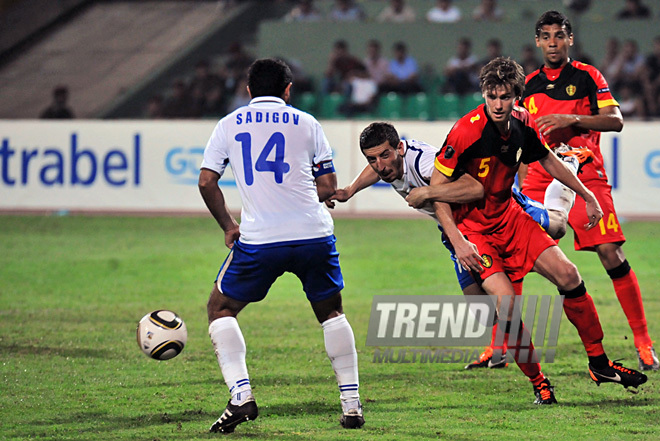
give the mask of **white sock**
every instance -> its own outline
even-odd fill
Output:
[[[344,314],[339,316],[329,319],[322,323],[326,351],[334,370],[340,391],[340,397],[342,405],[359,400],[359,381],[357,363],[357,355],[353,331]]]
[[[565,211],[567,217],[574,204],[576,195],[573,191],[555,179],[554,179],[546,189],[544,197],[544,204],[547,210]],[[576,175],[579,167],[579,162],[577,158],[571,156],[570,160],[564,160],[564,164]]]
[[[244,339],[236,318],[232,317],[225,317],[214,320],[209,327],[209,334],[211,338],[222,374],[232,396],[232,404],[239,405],[252,395],[246,363],[246,347]]]

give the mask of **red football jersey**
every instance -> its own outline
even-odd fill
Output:
[[[481,105],[457,121],[449,133],[435,161],[435,166],[440,172],[449,177],[457,177],[464,173],[470,174],[484,186],[485,194],[483,199],[467,204],[452,204],[452,211],[456,223],[462,231],[466,229],[473,232],[486,233],[494,231],[502,226],[503,216],[511,202],[511,189],[521,162],[528,164],[545,157],[549,151],[528,111],[520,107],[515,107],[511,117],[510,133],[505,137],[501,136],[496,126],[488,116],[484,105]]]
[[[558,69],[540,68],[526,77],[526,86],[521,101],[535,120],[541,116],[552,114],[564,114],[593,115],[598,114],[599,109],[608,106],[618,106],[618,102],[613,98],[607,82],[601,73],[595,67],[576,61],[572,61],[562,68]],[[577,147],[581,146],[586,147],[593,151],[595,157],[594,162],[583,167],[580,177],[582,181],[597,178],[606,179],[600,147],[600,132],[590,130],[582,131],[573,127],[553,131],[545,139],[551,147],[556,147],[562,142]],[[552,179],[537,163],[529,167],[528,179],[547,181],[548,184]]]

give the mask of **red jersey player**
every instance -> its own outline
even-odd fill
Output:
[[[544,66],[527,76],[522,101],[533,117],[551,147],[556,147],[563,143],[576,147],[586,147],[593,152],[593,161],[583,165],[578,177],[595,195],[605,213],[597,228],[584,229],[585,203],[578,199],[571,210],[570,204],[566,209],[569,213],[568,221],[574,231],[576,250],[595,251],[613,283],[615,292],[632,330],[637,351],[640,370],[657,370],[660,365],[647,330],[647,325],[638,281],[625,256],[622,248],[625,238],[616,214],[599,144],[601,131],[621,131],[623,124],[622,115],[603,75],[594,67],[569,58],[569,47],[574,43],[570,21],[558,11],[548,11],[541,16],[536,24],[536,44],[543,52]],[[546,189],[553,179],[537,164],[530,164],[522,185],[523,193],[533,199],[545,202],[546,206],[553,207],[552,196],[561,194],[561,190],[553,194],[552,186]]]
[[[455,250],[457,261],[474,275],[488,294],[510,299],[522,289],[522,278],[532,269],[554,283],[565,298],[563,306],[567,316],[577,329],[589,357],[589,369],[592,379],[598,383],[611,382],[636,387],[648,380],[645,375],[609,360],[601,343],[603,334],[595,307],[576,268],[547,234],[512,198],[512,187],[520,164],[538,161],[553,176],[569,187],[585,200],[587,215],[582,221],[588,230],[597,225],[603,214],[593,193],[586,188],[555,154],[551,154],[528,111],[514,105],[524,90],[524,74],[521,66],[509,58],[498,57],[487,64],[481,71],[480,84],[486,102],[463,117],[454,125],[436,159],[431,185],[443,185],[466,173],[478,180],[484,187],[484,199],[467,204],[434,203],[435,212]],[[514,348],[514,359],[533,384],[537,404],[551,404],[555,402],[553,388],[541,372],[540,364],[518,359],[521,347],[519,339]],[[499,316],[499,324],[504,330],[505,342],[510,331],[522,335],[519,329],[511,330],[511,310],[507,317]]]

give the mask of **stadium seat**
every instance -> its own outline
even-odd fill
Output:
[[[316,95],[312,92],[305,92],[295,99],[295,107],[299,108],[299,109],[308,113],[314,114],[317,109],[317,99]]]
[[[339,107],[343,102],[345,97],[340,94],[336,93],[332,93],[321,97],[320,110],[319,114],[321,118],[332,119],[337,119],[341,117],[341,115],[339,112]]]
[[[469,112],[478,106],[484,103],[484,99],[480,92],[475,92],[475,93],[462,96],[461,99],[461,105],[460,109],[461,116]]]
[[[454,94],[439,94],[435,96],[434,111],[434,117],[440,119],[454,119],[460,117],[459,110],[459,103],[458,96]]]
[[[394,92],[389,92],[386,94],[381,96],[379,100],[378,109],[378,116],[389,119],[398,119],[402,118],[403,114],[403,110],[404,106],[403,99],[400,95]]]
[[[430,103],[429,97],[424,91],[416,94],[406,97],[405,116],[407,118],[421,120],[431,120]]]

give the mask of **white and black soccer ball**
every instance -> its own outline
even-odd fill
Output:
[[[139,322],[137,328],[137,341],[140,348],[144,354],[151,358],[159,360],[167,360],[175,357],[182,351],[187,341],[187,329],[185,323],[175,312],[167,310],[156,310],[144,316]]]

